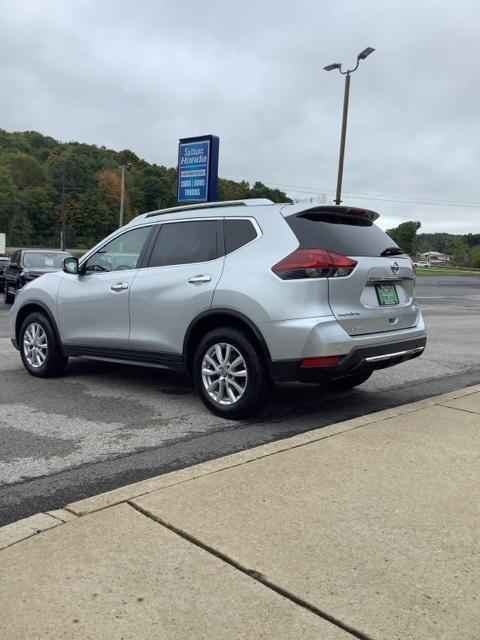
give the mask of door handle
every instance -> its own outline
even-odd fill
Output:
[[[192,277],[188,279],[188,282],[193,284],[210,282],[211,280],[211,276],[209,275],[198,275]]]
[[[124,282],[118,282],[110,287],[111,290],[114,291],[120,291],[128,289],[128,283]]]

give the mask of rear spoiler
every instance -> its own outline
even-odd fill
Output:
[[[331,215],[353,217],[360,217],[366,219],[372,223],[380,217],[378,213],[364,208],[341,206],[335,206],[331,205],[307,207],[306,209],[304,205],[296,204],[298,205],[286,205],[282,208],[281,212],[283,216],[287,217],[294,214],[311,214],[320,216],[323,215]]]

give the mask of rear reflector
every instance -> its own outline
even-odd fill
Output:
[[[317,248],[308,248],[306,249],[298,249],[272,267],[272,270],[276,275],[285,280],[309,278],[344,277],[350,275],[358,263],[354,260],[346,256],[330,252],[326,250]]]
[[[343,356],[327,356],[323,357],[309,358],[303,360],[301,366],[303,368],[325,366],[330,366],[335,365],[339,363]]]

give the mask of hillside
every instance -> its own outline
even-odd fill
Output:
[[[60,226],[63,191],[66,222],[66,245],[72,248],[88,248],[117,228],[120,194],[120,165],[130,164],[127,172],[124,217],[125,222],[142,212],[176,205],[176,169],[148,163],[129,150],[117,152],[107,148],[75,142],[63,143],[34,131],[10,133],[0,129],[0,232],[6,232],[8,246],[35,246],[58,247],[60,240]],[[285,193],[257,182],[252,186],[248,183],[219,179],[219,200],[267,197],[277,202],[289,201]]]

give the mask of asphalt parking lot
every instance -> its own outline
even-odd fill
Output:
[[[8,307],[0,304],[0,526],[39,511],[60,507],[68,502],[151,476],[343,420],[452,390],[480,382],[480,277],[428,277],[418,278],[417,296],[424,312],[429,334],[427,349],[422,357],[376,374],[360,388],[344,393],[325,391],[314,385],[290,384],[277,385],[272,402],[255,420],[232,423],[212,416],[195,397],[189,379],[159,370],[74,359],[70,362],[65,378],[43,380],[30,377],[23,368],[18,355],[6,337]]]

